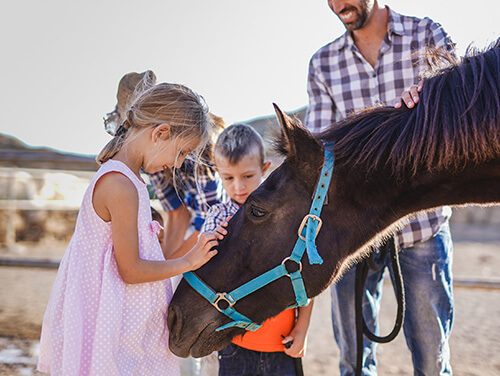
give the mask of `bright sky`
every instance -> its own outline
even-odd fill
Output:
[[[117,84],[125,73],[152,69],[161,81],[183,83],[204,96],[212,112],[224,118],[227,124],[273,114],[272,101],[286,111],[292,111],[307,104],[306,84],[308,61],[317,49],[343,33],[343,26],[327,5],[327,0],[148,0],[142,1],[120,0],[21,0],[3,2],[0,17],[1,53],[1,133],[11,134],[31,146],[47,146],[61,150],[86,154],[97,154],[110,138],[104,131],[102,117],[115,106]],[[441,24],[457,44],[461,55],[470,42],[482,47],[499,37],[498,20],[500,0],[477,0],[470,2],[451,0],[386,1],[397,12],[421,17],[428,16]]]

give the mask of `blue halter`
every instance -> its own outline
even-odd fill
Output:
[[[309,305],[309,299],[306,293],[301,273],[302,269],[301,260],[306,250],[310,264],[322,264],[323,260],[318,253],[315,242],[316,237],[320,230],[322,223],[320,215],[328,191],[334,164],[334,155],[329,151],[325,149],[325,159],[312,204],[309,212],[303,219],[298,231],[298,238],[291,255],[283,260],[281,264],[246,283],[228,293],[216,293],[193,272],[184,273],[183,277],[189,284],[219,311],[234,321],[215,329],[219,331],[227,328],[236,327],[255,332],[261,326],[235,310],[233,306],[237,301],[268,284],[284,276],[290,277],[297,302],[287,308]],[[285,264],[288,260],[297,264],[296,270],[292,272],[287,271]]]

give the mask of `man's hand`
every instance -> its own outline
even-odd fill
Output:
[[[412,85],[409,89],[404,91],[401,95],[401,97],[397,98],[395,103],[394,106],[396,108],[401,108],[403,101],[407,108],[413,108],[415,105],[419,100],[419,93],[421,92],[423,85],[423,81],[421,81],[416,85]]]

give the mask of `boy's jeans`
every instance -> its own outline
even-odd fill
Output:
[[[403,327],[407,345],[411,352],[415,375],[451,375],[449,340],[453,318],[452,267],[452,243],[449,225],[445,224],[441,230],[434,238],[401,251],[399,255],[404,284],[406,300],[405,318]],[[334,335],[340,350],[340,370],[342,376],[354,375],[356,359],[356,343],[354,297],[355,267],[353,266],[331,290],[332,300],[332,316]],[[384,268],[377,272],[369,271],[363,301],[363,313],[368,327],[378,333],[378,319],[383,280]],[[377,376],[376,345],[364,337],[363,375]],[[381,253],[375,253],[375,260],[379,266],[385,264],[390,271],[391,281],[394,283],[389,253],[382,258]],[[389,333],[379,333],[384,336]]]
[[[219,352],[219,376],[296,376],[294,359],[290,357],[283,352],[261,352],[249,350],[238,346],[232,343]]]

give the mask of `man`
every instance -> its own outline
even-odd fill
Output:
[[[440,26],[428,18],[421,19],[401,15],[382,5],[376,0],[329,0],[328,5],[346,27],[346,33],[320,49],[311,57],[308,80],[309,106],[305,123],[315,133],[324,130],[337,120],[367,106],[393,105],[403,90],[419,82],[419,72],[425,68],[425,60],[415,54],[427,46],[452,48],[452,43]],[[415,375],[451,375],[448,343],[453,317],[453,308],[451,275],[452,243],[449,229],[450,207],[443,207],[432,211],[421,213],[405,227],[395,235],[401,251],[400,257],[407,303],[404,330],[408,346],[411,351]],[[354,268],[350,269],[336,285],[332,285],[332,318],[335,338],[340,348],[340,368],[342,376],[355,374],[356,350],[354,300]],[[370,328],[377,330],[379,307],[382,289],[382,275],[386,266],[390,264],[388,255],[376,251],[374,260],[383,267],[378,272],[370,271],[367,279],[365,301],[363,305],[365,319]],[[375,344],[365,338],[362,370],[364,375],[376,375]],[[407,106],[414,106],[407,99]]]

